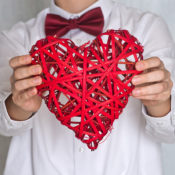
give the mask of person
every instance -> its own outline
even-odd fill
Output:
[[[8,154],[4,175],[62,175],[60,174],[69,175],[110,175],[162,175],[162,170],[160,148],[160,143],[163,142],[171,143],[175,141],[175,113],[173,105],[174,98],[173,91],[174,93],[171,73],[175,62],[175,52],[173,40],[164,21],[159,17],[149,12],[145,13],[133,8],[127,7],[111,0],[51,0],[51,6],[38,14],[36,18],[32,19],[25,23],[21,22],[17,23],[11,30],[1,32],[0,37],[0,125],[0,133],[5,136],[13,136],[11,142]],[[66,19],[75,19],[80,17],[89,11],[99,7],[101,9],[104,20],[103,32],[109,29],[126,29],[140,41],[144,47],[144,60],[136,63],[136,69],[143,72],[132,79],[132,83],[136,86],[132,93],[127,105],[119,119],[114,122],[113,129],[106,141],[99,145],[98,149],[92,152],[82,142],[77,139],[72,131],[59,123],[54,115],[50,113],[43,101],[37,94],[36,86],[42,83],[40,75],[42,71],[41,67],[37,65],[31,65],[31,58],[28,54],[33,44],[38,40],[46,37],[44,24],[48,14],[54,14]],[[78,28],[74,28],[60,37],[72,39],[78,46],[96,37]]]

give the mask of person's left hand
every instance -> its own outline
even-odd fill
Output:
[[[132,93],[132,96],[136,98],[141,100],[144,105],[149,109],[156,107],[158,109],[157,107],[161,107],[165,105],[169,104],[169,106],[165,106],[165,108],[170,109],[170,104],[171,90],[173,85],[172,81],[170,77],[170,72],[165,68],[163,63],[160,59],[156,57],[153,57],[148,59],[140,61],[136,63],[136,69],[139,71],[144,71],[139,75],[136,76],[132,79],[132,83],[136,86]]]

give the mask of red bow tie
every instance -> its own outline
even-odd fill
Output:
[[[85,32],[96,36],[102,33],[103,28],[104,24],[104,19],[103,14],[100,7],[98,7],[87,12],[80,17],[76,19],[72,19],[68,20],[58,15],[52,14],[47,14],[45,24],[45,32],[47,36],[50,35],[55,35],[58,37],[60,37],[64,35],[69,31],[72,29],[78,28],[81,30],[85,31]]]

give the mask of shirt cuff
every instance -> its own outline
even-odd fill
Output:
[[[33,119],[37,114],[32,115],[32,117],[27,120],[23,121],[16,121],[11,119],[7,111],[5,103],[6,100],[10,94],[9,92],[8,94],[7,94],[2,98],[1,96],[0,107],[0,118],[1,122],[0,126],[0,130],[2,134],[2,135],[11,136],[17,135],[23,132],[32,128],[33,124]]]
[[[171,111],[166,115],[162,117],[153,117],[149,115],[148,114],[146,110],[146,108],[143,104],[142,107],[142,113],[145,118],[147,123],[151,126],[155,128],[162,128],[173,127],[171,126],[175,127],[175,94],[173,93],[171,97]]]

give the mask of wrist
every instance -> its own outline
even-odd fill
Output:
[[[167,100],[160,103],[156,105],[145,106],[148,114],[149,115],[153,117],[163,117],[168,114],[171,110],[171,98],[170,96]]]
[[[11,119],[17,121],[23,121],[29,119],[32,115],[34,113],[26,111],[25,111],[14,103],[12,99],[12,95],[11,95],[6,99],[5,103],[8,114]]]

